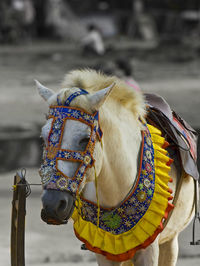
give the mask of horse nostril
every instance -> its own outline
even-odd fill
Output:
[[[57,211],[58,213],[64,211],[66,209],[67,205],[66,200],[61,200],[59,205],[57,209]]]
[[[63,223],[67,223],[67,221],[71,216],[73,212],[74,208],[73,203],[74,199],[71,195],[70,193],[61,191],[51,190],[45,190],[43,193],[42,197],[43,209],[41,215],[43,220],[48,222],[49,223],[55,224],[54,222],[52,223],[52,218],[55,222],[56,219],[59,223],[65,224]]]

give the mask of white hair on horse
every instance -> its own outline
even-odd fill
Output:
[[[83,70],[76,70],[72,71],[66,75],[62,85],[63,88],[67,88],[78,87],[86,90],[91,93],[92,93],[105,88],[113,83],[115,83],[114,89],[110,95],[107,100],[115,100],[128,109],[132,111],[136,118],[140,117],[144,118],[146,112],[145,109],[145,102],[142,93],[136,91],[131,87],[124,81],[120,79],[115,76],[108,76],[100,72],[90,69],[85,69]],[[68,96],[69,90],[65,89],[63,91],[63,101]],[[79,98],[76,99],[79,100]],[[75,102],[76,98],[74,101]]]

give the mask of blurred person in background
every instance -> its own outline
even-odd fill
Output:
[[[101,71],[107,75],[114,75],[121,79],[122,79],[131,87],[135,90],[137,91],[141,90],[140,86],[139,85],[136,81],[135,79],[134,68],[132,64],[128,58],[124,58],[120,57],[113,61],[109,61],[93,66],[94,69],[98,71]]]
[[[34,26],[35,16],[35,9],[33,5],[33,2],[30,0],[24,0],[24,28],[26,36],[27,37],[33,37],[35,34]]]
[[[33,5],[33,1],[29,0],[13,0],[12,3],[12,7],[14,11],[17,22],[18,20],[19,27],[21,30],[21,37],[24,37],[26,40],[34,36],[34,26],[35,14],[35,10]]]
[[[127,58],[118,58],[115,62],[115,63],[120,70],[122,71],[123,75],[121,78],[123,78],[128,85],[132,87],[137,91],[141,90],[140,89],[139,84],[135,81],[134,76],[134,69],[130,62]]]
[[[35,11],[33,6],[33,2],[30,0],[1,0],[0,3],[0,42],[3,43],[15,43],[20,42],[25,39],[28,39],[34,35],[34,27]]]
[[[83,54],[94,54],[100,56],[105,54],[105,47],[103,39],[99,29],[94,25],[92,24],[88,26],[88,32],[86,36],[81,40],[81,45],[83,49]]]

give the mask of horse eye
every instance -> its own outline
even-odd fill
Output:
[[[84,138],[80,140],[79,144],[82,145],[87,145],[89,141],[89,138]]]

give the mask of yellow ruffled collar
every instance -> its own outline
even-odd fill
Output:
[[[142,161],[136,184],[127,199],[119,207],[110,209],[100,208],[99,223],[97,220],[97,206],[93,203],[87,201],[83,199],[81,201],[81,209],[75,209],[72,217],[74,221],[74,228],[76,236],[85,243],[87,248],[92,251],[105,255],[108,259],[116,261],[124,261],[133,257],[136,251],[151,244],[163,228],[163,220],[167,218],[168,213],[174,206],[167,201],[172,199],[170,190],[168,186],[170,180],[169,173],[171,160],[167,155],[167,151],[163,148],[166,147],[166,140],[161,136],[161,132],[149,124],[148,127],[143,133]]]

